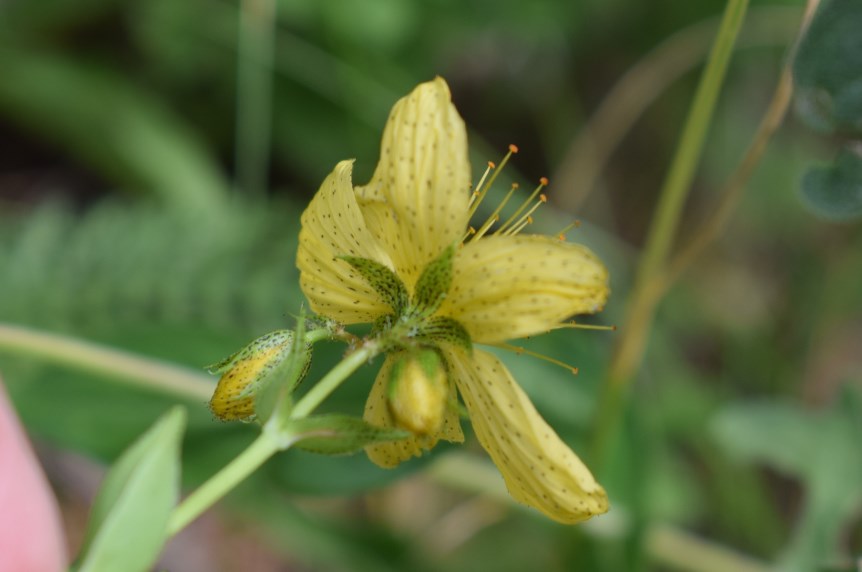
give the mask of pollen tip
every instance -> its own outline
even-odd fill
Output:
[[[540,184],[543,186],[547,186],[549,185],[549,181],[548,178],[544,177],[541,177],[540,180]]]
[[[510,144],[509,147],[509,151],[514,154],[514,153],[518,153],[519,150],[517,146],[513,144]]]
[[[542,203],[546,203],[547,201],[547,196],[543,193],[541,194],[540,194],[539,198]]]
[[[528,216],[527,219],[528,224],[532,224],[533,222],[533,218],[530,216]]]
[[[496,168],[496,164],[492,161],[488,161],[488,168],[490,169],[492,169]]]
[[[562,233],[560,233],[557,237],[560,242],[565,241],[565,235]]]
[[[615,331],[617,330],[617,326],[615,325],[611,325],[611,331]]]
[[[579,368],[575,367],[573,367],[572,366],[571,371],[573,375],[578,375],[579,371]]]
[[[512,190],[513,189],[518,189],[519,187],[519,183],[515,182],[511,185]]]
[[[579,227],[581,226],[581,222],[580,220],[576,220],[574,224],[575,224],[575,227]]]

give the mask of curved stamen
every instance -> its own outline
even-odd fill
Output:
[[[563,368],[569,371],[574,375],[578,375],[578,368],[554,358],[529,350],[525,348],[504,343],[492,344],[492,345],[505,350],[511,351],[519,355],[528,355],[548,362]]]
[[[564,241],[566,237],[566,233],[572,229],[580,227],[582,221],[578,220],[575,220],[560,231],[555,235],[560,241]]]

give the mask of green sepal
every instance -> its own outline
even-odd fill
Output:
[[[436,258],[425,267],[416,284],[412,306],[418,311],[424,314],[430,314],[437,310],[449,291],[452,280],[452,269],[455,250],[454,245],[450,245]]]
[[[303,327],[298,335],[288,330],[280,330],[269,333],[253,341],[241,350],[211,367],[211,371],[220,372],[221,376],[210,401],[210,409],[217,418],[226,421],[254,421],[257,417],[257,401],[261,391],[272,385],[289,393],[293,391],[305,375],[310,364],[311,354],[310,344],[305,341],[304,320],[300,320]],[[304,342],[294,343],[300,338]]]
[[[170,514],[178,501],[180,489],[180,445],[186,422],[186,411],[180,407],[174,407],[159,420],[121,455],[108,472],[93,505],[82,550],[74,569],[78,572],[97,572],[117,570],[136,572],[149,570],[156,561],[167,539],[166,530]]]
[[[298,438],[295,447],[317,453],[332,455],[343,455],[358,452],[368,445],[381,442],[405,439],[412,435],[408,432],[400,429],[379,427],[369,424],[361,418],[338,414],[324,414],[291,421],[286,430]]]
[[[452,318],[444,317],[435,317],[426,321],[423,325],[415,339],[420,342],[424,342],[430,345],[435,346],[442,342],[456,345],[461,347],[470,352],[472,351],[472,342],[469,334],[462,324]]]
[[[400,314],[407,304],[409,297],[407,290],[400,278],[390,269],[386,266],[373,260],[345,255],[338,257],[347,262],[360,273],[370,286],[376,290],[396,314]]]
[[[293,332],[289,330],[277,330],[269,333],[254,340],[241,349],[216,363],[205,366],[204,369],[211,374],[221,374],[227,371],[238,362],[260,352],[264,351],[276,346],[291,343],[293,336]]]
[[[289,351],[285,357],[271,369],[259,383],[260,388],[255,397],[254,405],[255,419],[262,425],[276,413],[285,417],[289,415],[292,404],[292,394],[307,373],[310,367],[312,354],[312,345],[306,341],[306,321],[303,311],[298,318],[296,330],[292,334],[294,340],[302,340],[302,342],[291,344]]]

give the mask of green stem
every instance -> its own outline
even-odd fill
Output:
[[[210,377],[183,367],[75,338],[0,322],[0,350],[20,355],[34,357],[42,360],[85,371],[135,386],[153,390],[160,390],[194,400],[209,400],[215,387]]]
[[[263,430],[254,442],[227,465],[192,493],[173,511],[168,522],[167,533],[169,538],[179,532],[232,489],[265,463],[270,457],[278,451],[288,448],[292,443],[285,440],[283,435],[279,437]]]
[[[306,393],[296,404],[291,413],[291,419],[300,419],[306,417],[318,406],[351,374],[378,352],[376,345],[366,344],[349,354]]]
[[[702,151],[707,133],[736,39],[748,5],[748,0],[729,0],[723,16],[721,25],[699,85],[667,177],[663,186],[647,239],[619,340],[598,407],[596,429],[592,450],[595,462],[600,463],[611,434],[617,430],[627,388],[642,360],[655,309],[661,297],[655,282],[662,272],[679,224],[682,206],[690,188]]]
[[[289,425],[267,423],[262,432],[252,444],[220,471],[187,497],[173,512],[168,524],[168,535],[172,536],[181,530],[256,470],[276,452],[287,449],[294,444],[299,437],[291,433]],[[352,373],[377,352],[377,345],[368,344],[351,353],[331,370],[299,401],[291,412],[291,419],[300,419],[307,416],[337,387]]]
[[[251,195],[262,196],[266,191],[269,157],[272,98],[272,72],[275,31],[276,7],[275,0],[242,0],[240,4],[237,63],[236,156],[237,183],[241,190]]]

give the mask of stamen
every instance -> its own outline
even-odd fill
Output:
[[[461,242],[463,243],[472,235],[476,234],[476,232],[477,232],[475,228],[471,226],[469,226],[467,231]]]
[[[480,228],[480,231],[471,240],[477,240],[484,236],[493,224],[500,220],[500,211],[503,209],[514,193],[519,187],[518,183],[513,183],[509,191],[499,205]]]
[[[613,331],[617,331],[617,325],[611,325],[607,326],[603,325],[583,324],[573,322],[567,322],[554,326],[551,330],[560,329],[579,329],[590,330]]]
[[[514,145],[509,145],[509,151],[504,157],[499,166],[499,168],[495,169],[489,180],[482,186],[480,180],[480,185],[477,185],[478,195],[475,199],[471,198],[469,215],[470,219],[475,213],[479,205],[486,195],[488,191],[493,184],[499,174],[503,169],[512,155],[518,152],[518,148]],[[490,163],[489,166],[489,167],[494,163]],[[482,181],[486,178],[483,176]]]
[[[534,352],[525,348],[504,343],[493,344],[493,345],[502,349],[514,352],[519,355],[523,354],[543,360],[563,368],[576,375],[578,374],[578,368],[566,363],[548,356]]]
[[[485,171],[474,189],[471,195],[468,207],[472,207],[477,198],[480,194],[483,185],[490,172],[491,171],[496,168],[496,164],[492,161],[488,161],[487,167]]]
[[[479,239],[486,234],[489,228],[495,223],[499,220],[499,215],[494,214],[482,225],[475,235],[471,240],[475,241]]]
[[[496,234],[501,234],[514,223],[516,219],[520,222],[518,218],[530,204],[548,184],[548,179],[542,176],[540,183],[527,199],[500,227],[496,232]]]
[[[566,233],[574,228],[579,227],[581,223],[579,220],[575,220],[557,233],[557,236],[560,241],[564,241],[566,237],[565,238]]]
[[[540,194],[539,199],[513,226],[503,232],[503,235],[507,236],[516,235],[528,224],[532,223],[532,218],[531,216],[539,206],[547,202],[547,198],[545,194]]]
[[[512,236],[516,235],[522,231],[525,227],[533,223],[533,218],[530,216],[526,216],[526,219],[522,221],[515,226],[511,228],[504,233],[504,236]]]

